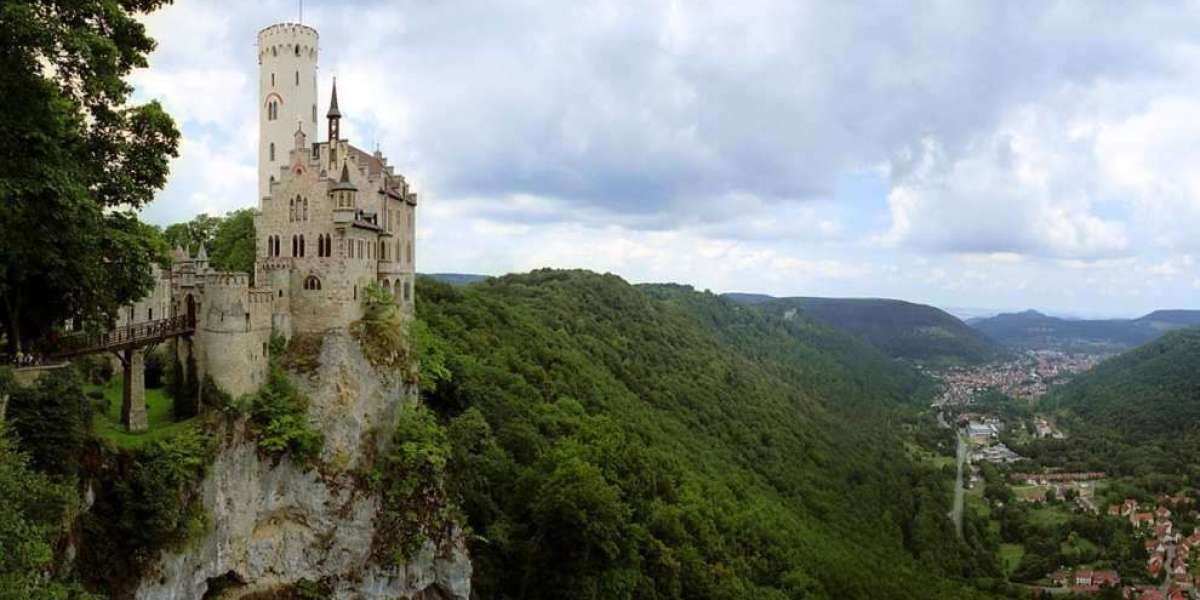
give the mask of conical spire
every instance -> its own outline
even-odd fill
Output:
[[[356,186],[351,182],[347,163],[343,162],[340,176],[338,180],[331,189],[331,191],[347,190],[350,191],[357,191]]]
[[[333,82],[331,98],[329,109],[327,113],[327,118],[332,119],[339,118],[342,116],[338,107],[337,93],[336,82],[336,78],[334,78]]]
[[[201,243],[199,250],[196,256],[196,261],[208,261],[208,256],[205,244]]]

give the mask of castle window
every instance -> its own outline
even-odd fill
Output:
[[[408,242],[406,245],[406,260],[407,264],[413,264],[413,249],[412,242]]]
[[[292,257],[296,257],[299,256],[299,247],[298,240],[297,236],[293,235],[292,238]]]
[[[403,285],[403,298],[405,302],[409,302],[411,299],[411,284],[409,281],[405,281]]]
[[[357,299],[357,285],[353,286],[353,299]]]
[[[306,290],[321,290],[321,282],[316,276],[310,275],[304,280],[303,287]]]
[[[308,220],[308,216],[307,211],[308,205],[307,198],[303,199],[303,216],[302,220],[306,221]]]
[[[267,357],[268,349],[268,344],[265,342],[263,342],[262,347],[262,357]]]
[[[275,85],[275,74],[273,73],[271,73],[271,86],[274,87]]]
[[[300,81],[299,70],[298,72],[298,69],[295,73],[295,85],[299,87]],[[299,49],[297,46],[297,57],[299,54]]]
[[[317,120],[317,108],[316,104],[312,104],[312,121],[315,123]]]
[[[295,221],[295,214],[296,210],[295,205],[295,199],[289,199],[289,222]]]
[[[296,57],[300,57],[300,46],[296,44],[294,52]],[[298,79],[299,75],[297,70],[297,85],[298,83]]]
[[[300,234],[299,239],[299,256],[302,257],[305,255],[305,243],[304,236]]]
[[[269,144],[269,160],[274,162],[275,158],[275,146],[273,142]]]
[[[153,320],[153,308],[151,307],[152,308],[148,308],[148,319],[146,320]]]
[[[278,54],[277,47],[272,47],[272,56],[277,56]]]

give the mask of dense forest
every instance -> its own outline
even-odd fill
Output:
[[[937,366],[977,364],[1001,357],[1006,352],[987,337],[946,312],[931,306],[889,299],[817,298],[773,298],[744,294],[729,297],[775,315],[786,315],[799,311],[832,327],[860,337],[895,358],[917,361]]]
[[[418,315],[426,326],[425,399],[447,431],[449,483],[468,518],[479,593],[488,598],[968,598],[982,595],[968,585],[991,586],[999,572],[981,524],[968,519],[965,542],[957,539],[947,515],[950,497],[946,473],[908,460],[900,436],[927,381],[867,345],[809,319],[782,320],[684,286],[631,286],[615,276],[571,271],[539,271],[457,288],[425,278],[419,283]]]

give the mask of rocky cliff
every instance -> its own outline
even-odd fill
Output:
[[[204,505],[211,519],[207,533],[182,551],[162,555],[137,588],[138,600],[190,600],[204,597],[230,599],[283,590],[299,584],[317,584],[334,598],[391,599],[467,599],[470,594],[471,565],[460,532],[452,532],[451,543],[438,547],[428,541],[410,562],[402,566],[381,566],[370,558],[380,497],[362,489],[353,473],[366,471],[389,436],[399,405],[417,401],[414,388],[396,376],[375,371],[356,342],[343,332],[330,332],[321,343],[319,367],[309,375],[292,375],[295,384],[310,398],[309,416],[326,437],[319,468],[310,470],[286,458],[279,460],[261,454],[242,421],[226,424],[217,458],[202,485]]]

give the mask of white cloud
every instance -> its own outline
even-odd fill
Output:
[[[352,4],[306,2],[306,21],[321,30],[321,87],[337,74],[347,132],[360,147],[379,146],[421,192],[422,270],[500,272],[552,265],[610,270],[638,280],[672,280],[720,289],[816,294],[895,296],[960,305],[1161,305],[1190,303],[1195,268],[1176,259],[1194,253],[1200,219],[1200,122],[1200,52],[1192,40],[1200,15],[1198,7],[1056,3],[945,3],[917,11],[888,2],[855,5],[762,0],[732,3],[634,3],[617,0],[584,6],[501,2],[476,5],[368,0]],[[147,20],[161,46],[134,79],[138,99],[159,98],[179,121],[186,137],[169,186],[144,214],[159,224],[254,204],[256,136],[254,35],[260,27],[294,14],[293,2],[215,0],[171,5]],[[839,177],[882,172],[885,192],[839,194]],[[1154,273],[1154,289],[1134,290]]]

